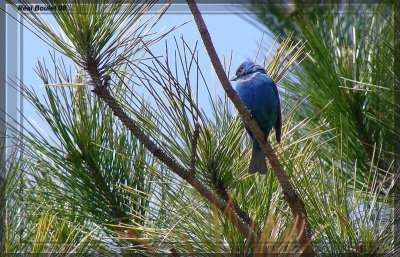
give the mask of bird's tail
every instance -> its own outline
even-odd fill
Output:
[[[255,139],[253,142],[253,146],[252,155],[248,172],[251,174],[258,172],[261,174],[267,174],[267,168],[266,163],[265,156],[262,150],[256,141]]]

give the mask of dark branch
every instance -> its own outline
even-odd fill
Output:
[[[302,250],[309,255],[314,253],[310,245],[312,235],[310,226],[307,220],[307,216],[304,204],[300,198],[282,167],[274,151],[268,142],[264,134],[260,129],[248,110],[245,107],[240,100],[235,91],[232,87],[228,78],[226,75],[222,65],[214,47],[209,33],[205,23],[195,1],[193,0],[186,0],[192,13],[197,26],[214,68],[221,83],[227,95],[235,105],[245,122],[249,127],[256,139],[260,144],[270,163],[277,177],[282,189],[285,199],[289,205],[295,221],[298,220],[296,223],[296,228],[299,234],[299,239]]]

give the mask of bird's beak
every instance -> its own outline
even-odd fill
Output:
[[[239,78],[237,77],[239,76],[235,75],[229,79],[231,80],[229,81],[235,81]]]

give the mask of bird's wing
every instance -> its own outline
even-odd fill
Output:
[[[278,88],[273,80],[268,76],[264,76],[264,80],[266,77],[269,85],[270,84],[273,90],[277,101],[276,110],[277,116],[276,121],[274,125],[275,130],[276,140],[279,144],[281,142],[282,126],[282,116],[281,105],[281,101],[279,97]]]
[[[280,99],[277,87],[275,83],[273,81],[273,88],[275,95],[277,99],[278,104],[277,105],[277,115],[278,113],[276,124],[275,122],[274,126],[276,133],[276,140],[277,140],[279,144],[281,140],[282,118],[281,113],[281,108]]]
[[[279,144],[281,141],[281,136],[282,122],[281,111],[280,104],[279,102],[278,109],[278,115],[277,120],[274,127],[276,132],[276,139]]]

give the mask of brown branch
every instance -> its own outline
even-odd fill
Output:
[[[211,37],[204,21],[195,1],[193,0],[186,0],[191,11],[214,68],[221,83],[227,95],[231,100],[248,126],[265,153],[276,175],[281,186],[285,198],[290,208],[295,220],[297,219],[296,228],[299,234],[299,240],[302,248],[310,257],[314,253],[310,245],[312,235],[310,226],[307,220],[307,216],[304,204],[300,198],[282,167],[274,151],[268,142],[264,134],[260,129],[248,110],[245,107],[232,87],[218,56],[212,42]]]
[[[246,238],[249,238],[249,242],[255,241],[256,236],[250,228],[240,219],[231,206],[210,190],[199,180],[183,167],[177,163],[174,159],[171,158],[148,137],[141,129],[134,120],[130,118],[111,95],[108,88],[102,83],[97,64],[88,60],[85,67],[89,74],[94,87],[93,91],[100,99],[106,103],[116,117],[118,117],[124,126],[129,129],[133,136],[139,140],[141,144],[172,171],[186,181],[192,186],[204,197],[212,204],[217,207]]]

